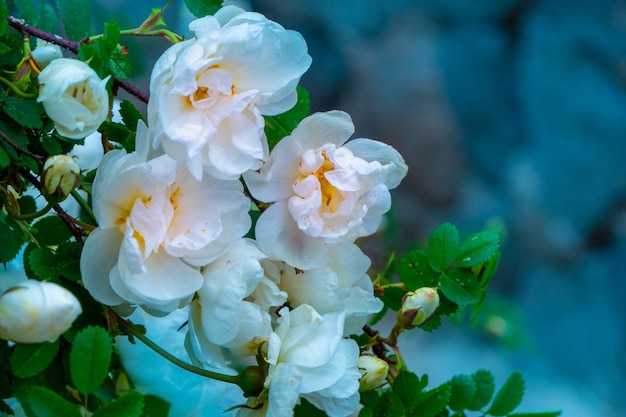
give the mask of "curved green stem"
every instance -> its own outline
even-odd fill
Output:
[[[42,216],[47,213],[55,206],[56,202],[49,202],[45,207],[38,211],[33,213],[22,214],[18,213],[13,213],[9,212],[9,216],[17,220],[28,220],[36,218]]]
[[[89,218],[93,223],[97,225],[98,224],[92,209],[82,196],[78,193],[79,192],[75,189],[71,191],[72,198],[73,197],[85,212]]]
[[[203,369],[184,362],[163,349],[140,332],[131,322],[116,315],[118,324],[129,334],[143,342],[144,344],[167,360],[180,367],[192,373],[219,381],[231,383],[239,385],[241,379],[239,375],[225,375]]]
[[[10,88],[12,92],[19,96],[19,97],[27,99],[32,99],[37,98],[38,95],[35,93],[26,93],[22,91],[10,81],[2,77],[0,77],[0,82]]]

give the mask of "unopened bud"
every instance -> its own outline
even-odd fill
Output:
[[[245,395],[250,396],[257,396],[263,391],[264,387],[265,377],[265,373],[260,366],[247,366],[239,375],[239,380],[238,385],[242,390]]]
[[[80,181],[80,167],[73,157],[66,155],[55,155],[49,157],[44,164],[42,178],[42,183],[46,194],[57,198],[61,200],[65,199],[78,185]]]
[[[37,38],[37,44],[36,48],[32,51],[32,55],[35,60],[43,67],[47,66],[50,62],[54,60],[62,57],[62,52],[59,46]]]
[[[439,306],[439,296],[436,288],[426,287],[417,289],[415,292],[409,292],[404,296],[401,309],[398,313],[398,321],[402,324],[404,328],[412,328],[422,324],[429,319]]]
[[[37,343],[46,341],[53,342],[63,333],[70,328],[73,322],[82,311],[80,304],[74,295],[66,289],[54,283],[31,280],[27,280],[7,290],[0,297],[0,337],[18,343]]]
[[[376,389],[384,384],[388,375],[389,367],[388,363],[378,357],[370,355],[363,355],[358,358],[357,366],[362,376],[359,382],[360,386],[359,391],[363,392]]]

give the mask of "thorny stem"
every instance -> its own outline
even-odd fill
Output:
[[[148,347],[160,355],[167,360],[184,369],[195,374],[219,381],[231,383],[239,385],[240,381],[239,375],[225,375],[210,371],[194,366],[183,361],[174,356],[153,342],[136,328],[133,323],[115,314],[118,325],[128,334],[140,340]]]
[[[77,54],[79,46],[83,43],[86,43],[87,39],[80,42],[71,41],[41,30],[26,24],[23,20],[16,18],[12,16],[8,16],[7,19],[10,25],[24,34],[28,34],[51,43],[58,45],[65,49]],[[114,78],[114,85],[123,89],[143,102],[147,103],[150,95],[142,91],[130,83],[126,81]]]
[[[44,162],[44,158],[40,155],[35,154],[21,147],[17,144],[11,140],[11,139],[8,135],[1,131],[0,132],[0,137],[19,153],[29,156],[33,159],[41,166]]]

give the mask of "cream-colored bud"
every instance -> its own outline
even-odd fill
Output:
[[[426,287],[417,289],[415,292],[409,292],[404,296],[401,309],[398,313],[398,320],[402,322],[404,328],[409,328],[423,324],[435,312],[439,305],[439,296],[436,288]]]
[[[53,196],[61,200],[65,199],[78,185],[80,181],[80,167],[73,157],[66,155],[55,155],[49,157],[44,164],[42,176],[42,184],[46,194]]]
[[[48,42],[41,39],[37,39],[37,44],[36,48],[32,51],[32,55],[35,60],[42,66],[46,66],[54,60],[62,57],[62,53],[61,48],[57,45]]]
[[[363,392],[376,389],[384,384],[389,370],[389,366],[387,362],[375,356],[369,355],[363,355],[358,358],[357,366],[362,376],[359,382],[360,386],[359,391]]]
[[[7,290],[0,297],[0,337],[18,343],[37,343],[46,341],[53,342],[63,333],[70,328],[73,322],[82,311],[79,301],[70,291],[54,283],[31,280],[27,280]]]

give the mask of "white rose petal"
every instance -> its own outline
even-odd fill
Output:
[[[102,81],[93,69],[85,63],[74,59],[61,58],[53,60],[39,75],[38,80],[41,85],[37,101],[42,102],[47,115],[53,120],[58,133],[69,138],[78,139],[84,138],[95,132],[108,115],[109,107],[109,98],[106,86],[109,76]]]

